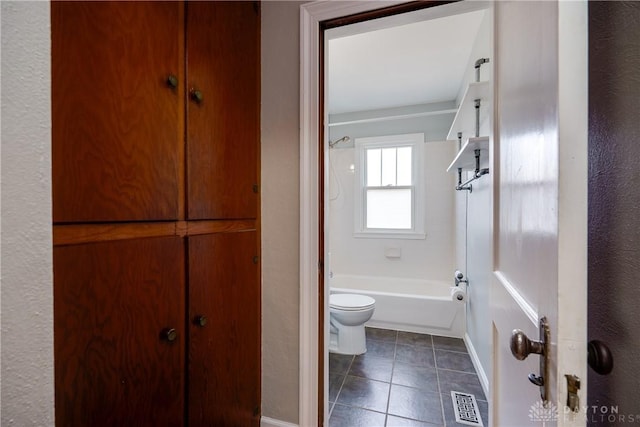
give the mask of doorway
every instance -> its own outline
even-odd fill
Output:
[[[456,175],[445,171],[459,148],[454,138],[447,137],[468,81],[474,80],[476,56],[487,56],[486,51],[479,55],[476,40],[481,27],[491,28],[489,22],[484,22],[486,5],[460,3],[362,21],[326,23],[323,42],[325,63],[319,67],[324,71],[324,112],[323,147],[319,152],[321,168],[319,178],[322,197],[320,201],[321,233],[319,239],[324,267],[319,287],[320,348],[319,369],[324,397],[320,403],[326,421],[336,400],[336,384],[327,377],[328,365],[337,358],[327,358],[331,337],[328,309],[330,284],[344,277],[371,275],[404,279],[428,278],[430,282],[438,282],[447,290],[457,267],[466,270],[466,257],[456,252],[456,234],[461,235],[461,247],[466,247],[464,218],[455,218],[456,205],[464,211],[468,208],[467,193],[455,191]],[[354,230],[354,191],[354,177],[359,172],[357,145],[369,138],[393,139],[408,133],[418,134],[429,160],[419,165],[422,181],[430,183],[427,192],[430,203],[444,207],[437,209],[430,208],[424,220],[430,238],[398,236],[363,236],[362,230]],[[462,309],[460,332],[440,330],[427,323],[417,324],[375,315],[370,324],[381,328],[367,331],[373,334],[407,337],[418,332],[464,338],[465,320]],[[474,361],[467,355],[460,355],[471,370],[481,362],[474,350]],[[480,199],[488,201],[489,185],[485,183],[485,191],[476,193],[475,206]],[[486,367],[490,365],[490,348],[482,349]],[[476,379],[478,393],[485,404],[484,390]],[[463,340],[459,339],[454,350],[466,349]],[[490,210],[486,210],[486,229],[489,229]],[[427,338],[431,344],[431,335],[411,336],[416,339]],[[378,298],[379,313],[387,311]],[[486,301],[483,317],[488,318],[488,301]],[[361,84],[367,80],[375,81],[374,85]],[[433,383],[439,393],[438,379]],[[491,49],[488,37],[485,48]],[[405,84],[413,79],[414,86]],[[385,45],[391,50],[384,54]]]

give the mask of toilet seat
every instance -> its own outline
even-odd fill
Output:
[[[331,294],[330,297],[329,304],[330,308],[346,311],[357,311],[369,309],[375,305],[375,300],[369,296],[356,294]]]

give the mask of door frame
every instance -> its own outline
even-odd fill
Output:
[[[328,361],[320,355],[327,346],[328,334],[328,323],[323,321],[328,314],[325,295],[329,292],[322,283],[328,275],[324,261],[325,256],[323,215],[324,211],[324,159],[328,150],[325,126],[328,117],[323,105],[325,97],[324,70],[320,70],[324,53],[322,23],[333,19],[337,26],[358,22],[365,28],[372,27],[362,20],[390,15],[390,26],[408,23],[405,18],[394,14],[422,10],[429,19],[485,8],[488,2],[414,1],[340,1],[322,0],[300,6],[300,211],[300,253],[299,370],[299,425],[317,425],[318,421],[329,419],[326,405],[319,404],[321,398],[324,403],[328,398],[328,387],[323,387],[324,396],[320,396],[319,388],[325,381],[319,377],[319,372],[328,373]],[[361,15],[386,8],[389,13],[370,14],[362,19],[353,19],[353,15]],[[325,331],[321,337],[319,325],[322,320]],[[413,15],[417,21],[425,19],[424,15]],[[340,18],[345,18],[345,22],[336,22]],[[436,9],[429,6],[441,6]]]
[[[321,315],[318,302],[320,289],[318,273],[322,273],[320,261],[323,256],[320,252],[320,198],[324,196],[320,191],[320,133],[324,128],[319,114],[325,114],[320,107],[325,95],[321,91],[320,55],[323,50],[320,44],[320,22],[396,5],[404,2],[383,0],[374,2],[354,1],[339,2],[323,1],[302,5],[300,9],[300,53],[301,57],[300,80],[300,251],[299,264],[300,268],[299,367],[299,425],[317,425],[320,416],[318,405],[320,383],[318,357],[320,351],[318,323]],[[326,407],[322,418],[326,419]]]

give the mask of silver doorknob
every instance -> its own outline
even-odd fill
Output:
[[[549,381],[545,381],[545,378],[549,378],[549,361],[550,329],[545,316],[539,319],[540,341],[531,341],[522,330],[517,329],[513,329],[510,341],[510,347],[512,354],[516,359],[521,361],[527,358],[529,354],[537,354],[541,356],[540,361],[540,376],[533,373],[528,375],[529,381],[540,388],[540,395],[543,402],[547,402],[549,395]]]
[[[514,357],[519,360],[524,360],[530,353],[539,354],[544,354],[544,345],[542,342],[530,340],[522,330],[516,329],[512,331],[512,334],[510,344],[511,351]]]

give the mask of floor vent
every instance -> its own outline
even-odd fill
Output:
[[[461,424],[475,426],[483,426],[483,424],[475,397],[473,394],[461,393],[462,392],[451,391],[453,406],[455,414],[456,422]]]

